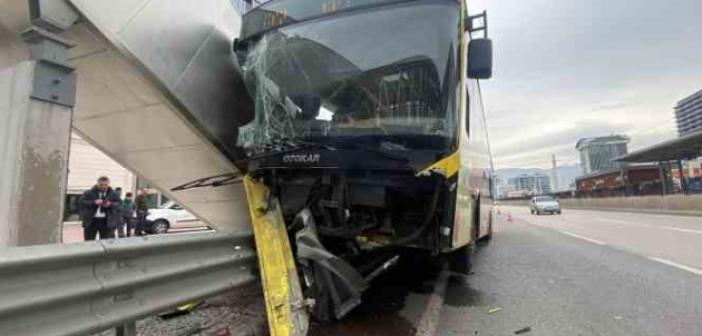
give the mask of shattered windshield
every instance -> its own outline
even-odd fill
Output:
[[[246,41],[246,47],[238,52],[248,90],[254,99],[256,108],[255,120],[240,130],[239,144],[249,148],[262,148],[277,142],[295,140],[318,141],[329,138],[355,138],[367,136],[403,139],[434,137],[443,141],[423,141],[422,145],[432,144],[447,147],[454,143],[456,114],[454,99],[457,87],[457,28],[448,17],[457,16],[457,11],[446,5],[426,5],[390,6],[386,9],[358,14],[351,13],[318,22],[297,24],[271,31],[254,41]],[[435,16],[438,20],[423,20],[410,29],[397,25],[393,28],[384,23],[390,11],[396,20]],[[403,146],[415,147],[406,143],[398,143]]]

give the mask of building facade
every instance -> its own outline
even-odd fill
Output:
[[[109,177],[113,188],[121,188],[122,196],[128,192],[135,192],[137,188],[147,187],[150,191],[148,202],[150,207],[155,207],[168,201],[165,196],[149,186],[148,182],[140,179],[134,174],[110,158],[76,134],[72,132],[70,146],[68,179],[64,207],[64,221],[79,221],[80,198],[83,192],[93,187],[100,176],[105,176]]]
[[[638,166],[630,166],[580,177],[576,181],[577,188],[576,193],[577,197],[611,197],[634,196],[661,195],[665,189],[661,184],[668,183],[667,188],[669,191],[672,187],[669,180],[662,174],[658,165],[640,165]]]
[[[624,135],[613,135],[604,137],[584,138],[577,141],[576,148],[580,154],[580,159],[582,170],[585,175],[589,175],[612,170],[617,169],[621,167],[621,163],[613,160],[616,158],[624,155],[628,153],[628,145],[630,138]]]
[[[509,180],[507,184],[511,186],[508,190],[527,195],[536,195],[547,194],[551,192],[551,184],[550,182],[551,178],[547,175],[538,173],[533,175],[527,174],[522,174]]]
[[[702,130],[702,90],[700,90],[695,93],[678,101],[674,109],[677,128],[678,136],[684,136],[697,131]]]

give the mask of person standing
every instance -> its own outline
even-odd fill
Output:
[[[136,218],[135,203],[133,200],[133,195],[131,192],[127,192],[123,201],[122,206],[122,214],[123,222],[118,230],[120,237],[131,237],[134,224]],[[125,232],[125,227],[126,229],[126,235]]]
[[[97,179],[97,184],[83,193],[81,203],[83,207],[82,225],[84,230],[84,241],[95,240],[98,234],[100,239],[105,239],[114,238],[114,232],[115,224],[118,220],[117,211],[117,205],[119,201],[119,197],[110,186],[109,177],[103,176]]]
[[[137,217],[137,221],[135,229],[135,236],[141,236],[145,234],[146,223],[148,214],[148,199],[147,201],[148,193],[148,188],[142,188],[139,193],[135,200],[136,211]]]
[[[113,237],[120,237],[120,238],[124,237],[122,227],[123,222],[122,219],[123,218],[122,211],[123,207],[122,192],[122,188],[117,186],[114,190],[118,197],[118,201],[115,207],[116,212],[115,214],[118,219],[114,225],[115,233],[113,233]]]

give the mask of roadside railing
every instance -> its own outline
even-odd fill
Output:
[[[0,249],[0,335],[83,335],[117,327],[119,334],[129,335],[134,333],[134,322],[138,319],[174,308],[183,303],[213,295],[256,280],[256,254],[251,233],[229,233],[209,232],[183,235],[155,236],[88,242],[60,245],[43,245]]]

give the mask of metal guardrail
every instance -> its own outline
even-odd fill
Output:
[[[227,233],[210,232],[184,235],[155,236],[58,245],[45,245],[0,249],[0,335],[84,335],[131,323],[137,319],[173,308],[188,301],[206,297],[256,280],[256,254],[251,233]]]

